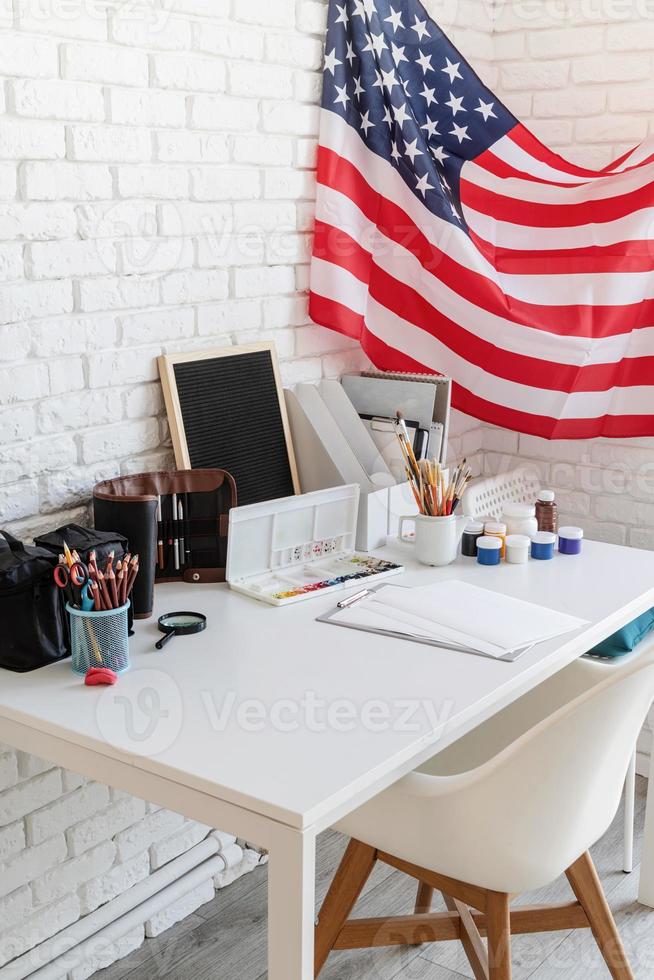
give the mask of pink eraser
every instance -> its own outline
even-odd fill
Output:
[[[85,676],[85,683],[87,686],[104,685],[114,685],[118,680],[118,675],[113,671],[108,668],[90,668]]]

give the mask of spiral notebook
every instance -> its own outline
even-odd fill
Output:
[[[574,631],[585,625],[588,621],[542,606],[456,580],[421,587],[383,586],[366,592],[359,600],[336,609],[318,619],[322,622],[390,636],[452,650],[512,662],[536,644]]]

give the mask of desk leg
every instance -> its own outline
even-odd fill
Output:
[[[275,829],[269,855],[268,876],[268,980],[314,980],[315,870],[315,834],[309,831],[304,833],[280,827]]]
[[[643,905],[654,908],[654,740],[653,738],[650,762],[643,847],[640,870],[640,875],[638,901]],[[652,713],[650,713],[650,723],[652,719]]]

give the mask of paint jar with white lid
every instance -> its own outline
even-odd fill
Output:
[[[531,557],[538,560],[551,560],[554,556],[554,549],[557,538],[553,532],[539,531],[531,540]]]
[[[531,538],[539,530],[536,515],[536,510],[535,505],[523,503],[506,503],[504,506],[501,521],[506,524],[508,535],[525,535]]]
[[[525,534],[509,534],[506,539],[506,562],[512,564],[522,564],[528,562],[531,541],[530,537]]]
[[[583,529],[574,526],[560,527],[558,532],[559,538],[558,549],[560,554],[569,555],[577,555],[581,553],[582,549],[582,542],[584,534]]]
[[[554,492],[550,490],[541,490],[538,494],[536,505],[536,516],[539,532],[545,532],[556,533],[558,525],[558,509]]]
[[[493,536],[481,536],[477,541],[477,560],[480,565],[499,565],[501,558],[502,542],[499,537]]]
[[[496,521],[486,522],[484,529],[484,535],[486,536],[497,537],[501,544],[501,557],[505,558],[505,540],[507,532],[507,528],[505,523]]]
[[[471,519],[464,530],[461,545],[461,552],[464,557],[471,557],[473,558],[477,556],[477,540],[484,535],[484,525],[480,522]]]

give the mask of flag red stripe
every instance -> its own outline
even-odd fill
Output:
[[[469,228],[471,239],[479,251],[498,272],[509,274],[519,274],[527,272],[533,275],[564,274],[591,274],[615,272],[618,259],[621,272],[646,272],[654,270],[654,248],[649,240],[626,241],[607,246],[591,246],[566,250],[515,250],[498,247],[486,241]]]
[[[322,296],[312,291],[309,296],[309,315],[315,323],[334,329],[350,338],[363,344],[364,336],[366,331],[364,317],[340,303]]]
[[[498,177],[505,179],[517,178],[538,184],[566,188],[572,188],[588,186],[589,181],[564,182],[547,180],[514,167],[495,154],[492,146],[473,160],[476,164]]]
[[[654,429],[654,415],[632,415],[618,416],[606,415],[590,419],[556,419],[551,417],[528,413],[502,406],[481,398],[454,381],[452,403],[454,408],[471,416],[506,429],[533,435],[548,439],[586,439],[600,437],[618,438],[648,436]],[[434,373],[402,351],[389,347],[366,328],[364,317],[348,310],[349,331],[337,329],[358,340],[365,352],[379,369],[385,370]],[[315,322],[332,329],[345,308],[339,304],[313,293],[310,299],[310,315]]]
[[[609,175],[624,163],[634,152],[639,147],[636,146],[627,151],[609,164],[600,172],[603,175]]]
[[[495,219],[533,228],[561,228],[615,221],[651,206],[653,183],[649,183],[639,189],[626,194],[581,203],[560,205],[521,200],[480,187],[469,181],[463,176],[460,183],[462,203],[477,211],[491,216]]]
[[[548,148],[539,140],[524,125],[518,124],[507,135],[510,140],[535,159],[557,170],[578,177],[592,179],[600,179],[604,176],[601,172],[589,170],[578,166],[566,160]]]
[[[321,145],[318,156],[318,182],[331,187],[347,196],[388,238],[413,252],[426,270],[432,273],[457,293],[470,299],[489,312],[520,324],[551,333],[599,338],[627,333],[634,329],[654,325],[654,300],[625,306],[542,306],[507,297],[502,289],[488,277],[465,268],[433,245],[402,209],[375,191],[349,161]]]
[[[625,358],[618,362],[582,365],[560,363],[516,353],[479,337],[446,316],[411,287],[391,275],[375,263],[374,257],[344,233],[321,222],[316,226],[315,253],[317,257],[353,272],[353,266],[368,270],[369,278],[361,281],[367,282],[369,295],[385,308],[429,333],[462,358],[506,380],[547,390],[570,392],[606,391],[614,387],[629,387],[649,384],[654,374],[654,357]]]

